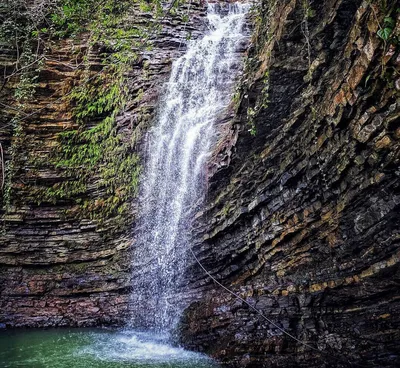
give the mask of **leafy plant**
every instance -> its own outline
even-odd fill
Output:
[[[384,26],[377,31],[377,35],[382,39],[385,41],[387,41],[389,40],[394,28],[396,24],[396,21],[391,17],[385,17],[384,20]]]
[[[58,135],[58,145],[47,157],[65,180],[47,187],[29,183],[23,186],[24,191],[37,203],[46,202],[55,203],[60,200],[77,204],[70,216],[90,218],[101,221],[112,218],[116,226],[127,222],[130,216],[129,205],[131,199],[136,195],[141,168],[139,157],[131,149],[132,141],[120,132],[115,119],[123,110],[128,98],[141,99],[141,91],[135,96],[129,96],[125,75],[138,56],[135,50],[150,48],[149,37],[162,28],[158,21],[152,21],[173,12],[184,0],[174,1],[166,10],[160,0],[107,0],[100,2],[93,0],[44,0],[36,3],[48,6],[34,11],[30,3],[23,0],[5,1],[7,15],[0,27],[0,39],[13,43],[20,56],[16,71],[19,82],[14,96],[21,102],[33,98],[43,57],[49,45],[53,46],[61,38],[71,37],[78,38],[83,34],[88,35],[88,47],[85,55],[81,55],[83,61],[79,66],[79,79],[65,97],[64,102],[70,106],[77,128]],[[19,153],[23,148],[26,135],[21,131],[19,139],[14,139],[10,151],[12,158],[8,161],[6,197],[7,203],[11,203],[13,174],[19,167]],[[131,8],[140,6],[141,10],[151,14],[151,22],[138,23],[125,21]],[[101,60],[101,70],[94,72],[89,59],[90,53],[98,55]],[[90,192],[95,184],[100,195],[91,197]],[[17,121],[14,138],[22,127]],[[0,14],[3,6],[3,2],[0,6]]]

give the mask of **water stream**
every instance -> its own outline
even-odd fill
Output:
[[[182,348],[171,345],[171,333],[174,329],[185,305],[176,299],[185,274],[189,247],[190,215],[201,203],[206,184],[206,163],[215,138],[215,124],[224,112],[231,99],[233,86],[241,60],[237,52],[247,35],[245,20],[248,5],[231,3],[222,5],[209,4],[207,17],[209,29],[203,38],[189,42],[186,53],[173,63],[171,74],[163,93],[156,122],[148,137],[146,172],[142,181],[141,196],[141,217],[137,241],[134,245],[133,264],[132,306],[133,315],[129,326],[123,330],[52,330],[0,331],[0,367],[62,368],[93,367],[116,368],[125,367],[148,368],[203,368],[215,367],[214,363],[204,355],[186,351]]]
[[[204,193],[206,182],[206,163],[215,135],[215,124],[231,100],[233,85],[241,59],[237,52],[241,44],[246,38],[246,14],[249,8],[248,4],[233,3],[224,5],[209,4],[207,17],[209,29],[203,38],[191,41],[185,54],[173,63],[170,78],[166,84],[159,108],[158,118],[154,127],[149,134],[147,152],[148,160],[141,190],[141,220],[133,258],[132,325],[165,333],[172,330],[178,321],[184,305],[177,300],[177,294],[186,271],[188,243],[188,237],[190,229],[190,214],[199,204]]]

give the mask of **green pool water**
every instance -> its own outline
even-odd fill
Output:
[[[168,344],[166,337],[149,333],[126,330],[120,331],[101,329],[92,330],[82,329],[56,329],[52,330],[30,330],[0,331],[0,368],[24,367],[29,368],[118,368],[122,367],[145,368],[215,368],[218,366],[214,362],[204,355],[188,351]]]

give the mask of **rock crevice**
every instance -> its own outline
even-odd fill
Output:
[[[399,148],[399,90],[395,87],[400,63],[399,50],[378,35],[386,16],[396,17],[395,35],[398,30],[398,15],[390,12],[395,3],[389,1],[385,10],[382,4],[364,1],[288,1],[263,1],[248,61],[237,113],[231,128],[232,144],[226,143],[229,151],[215,152],[214,157],[230,157],[228,165],[212,164],[210,188],[204,211],[198,215],[194,228],[194,249],[202,263],[219,282],[235,291],[269,318],[302,341],[321,350],[321,354],[296,342],[268,323],[238,300],[218,289],[194,262],[191,268],[191,294],[201,296],[186,312],[181,332],[188,346],[208,352],[229,366],[246,367],[350,366],[357,363],[366,366],[396,366],[399,362],[398,338],[399,310],[398,278],[399,274],[399,183],[398,178]]]

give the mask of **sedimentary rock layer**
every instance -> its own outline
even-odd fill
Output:
[[[396,366],[400,365],[399,220],[399,87],[400,58],[398,46],[380,36],[385,22],[396,22],[391,37],[399,36],[399,15],[396,11],[396,2],[340,0],[310,1],[262,1],[236,116],[232,121],[225,141],[221,140],[210,164],[211,182],[205,210],[197,215],[194,250],[203,264],[217,280],[237,293],[279,326],[316,350],[311,349],[287,336],[234,297],[221,289],[193,262],[189,289],[200,298],[187,309],[182,327],[183,340],[190,347],[199,348],[230,366],[244,367],[355,366]]]
[[[130,283],[130,248],[133,242],[132,235],[137,210],[134,198],[129,218],[124,218],[121,226],[111,214],[98,221],[80,214],[81,206],[74,198],[46,202],[37,196],[37,189],[49,187],[56,183],[75,180],[74,176],[56,167],[52,161],[52,153],[59,140],[59,133],[78,128],[71,113],[72,107],[62,96],[69,92],[79,79],[82,72],[78,66],[89,47],[87,34],[83,34],[77,39],[66,39],[51,44],[40,73],[35,95],[24,105],[24,111],[29,114],[40,109],[40,112],[21,121],[18,134],[12,129],[11,118],[15,115],[12,91],[18,80],[12,80],[3,91],[2,102],[9,107],[1,114],[0,138],[4,148],[6,165],[10,164],[13,154],[14,170],[9,208],[2,212],[0,243],[0,325],[9,327],[28,326],[80,326],[119,323],[126,318]],[[137,154],[140,150],[141,141],[153,117],[158,93],[174,59],[184,52],[188,33],[197,38],[204,29],[204,6],[197,2],[191,2],[190,6],[180,9],[177,15],[163,17],[163,30],[149,35],[154,47],[149,51],[141,50],[138,61],[131,66],[125,77],[130,82],[126,109],[117,116],[118,132],[125,141],[132,141],[131,154]],[[87,185],[87,192],[81,195],[82,199],[88,198],[100,202],[105,196],[104,188],[99,188],[98,178],[92,177]],[[148,23],[150,15],[133,8],[125,21],[130,27]],[[91,70],[98,71],[104,66],[97,50],[91,48],[88,57]],[[8,65],[7,71],[12,70],[13,54],[4,52],[3,67]],[[190,21],[183,19],[189,13]]]

